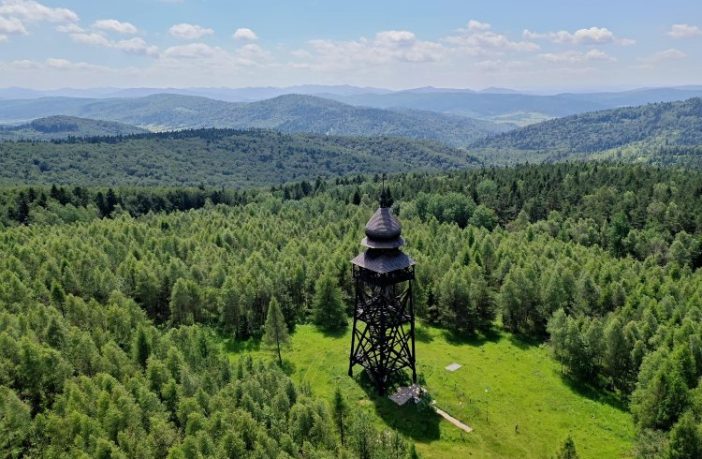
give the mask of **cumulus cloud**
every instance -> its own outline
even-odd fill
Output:
[[[506,35],[493,31],[490,24],[474,20],[470,20],[465,28],[460,29],[443,40],[450,45],[457,47],[474,55],[481,54],[512,51],[515,52],[532,52],[540,49],[537,44],[530,41],[516,41],[509,39]]]
[[[258,37],[252,29],[248,28],[239,28],[233,33],[233,38],[237,40],[248,41],[254,41],[258,39]]]
[[[201,38],[204,36],[213,34],[214,30],[210,28],[206,28],[195,24],[182,23],[176,24],[169,28],[169,34],[175,37],[185,39],[192,40]]]
[[[148,44],[140,37],[134,37],[130,39],[120,40],[111,40],[103,34],[95,32],[89,32],[84,31],[69,34],[72,40],[78,43],[120,50],[129,54],[142,55],[152,57],[158,57],[158,47]]]
[[[309,57],[307,62],[297,63],[301,67],[307,67],[321,69],[342,69],[355,68],[366,64],[373,65],[395,62],[415,63],[436,61],[446,51],[442,45],[434,42],[418,40],[414,33],[407,31],[392,30],[379,32],[372,38],[361,38],[357,40],[343,41],[320,39],[310,41],[308,50],[296,50],[293,55],[302,59]]]
[[[80,19],[77,14],[71,10],[66,8],[52,8],[32,0],[3,0],[0,4],[0,15],[7,16],[30,22],[39,22],[41,21],[58,23],[63,22],[76,22]]]
[[[539,58],[545,61],[553,63],[561,63],[574,64],[592,61],[614,61],[616,60],[604,52],[597,49],[591,49],[590,51],[584,52],[572,50],[558,53],[544,53],[539,55]]]
[[[605,27],[592,27],[579,29],[572,33],[564,30],[553,32],[540,33],[531,31],[526,28],[523,32],[523,37],[528,40],[538,40],[545,39],[558,44],[572,44],[576,45],[587,44],[601,44],[616,43],[622,45],[630,45],[636,42],[628,38],[618,38],[613,32]]]
[[[225,51],[220,48],[210,46],[204,43],[192,43],[184,45],[180,45],[167,48],[163,53],[163,56],[167,58],[188,59],[209,58]]]
[[[0,34],[21,34],[26,35],[27,31],[23,23],[19,19],[12,17],[7,18],[0,15]]]
[[[108,47],[110,46],[111,42],[108,38],[103,35],[99,33],[91,32],[78,32],[76,33],[71,33],[70,36],[73,40],[78,43],[92,45]]]
[[[162,60],[173,65],[183,65],[192,66],[192,61],[198,61],[198,66],[204,68],[233,69],[241,67],[259,66],[272,63],[272,59],[269,52],[257,44],[253,43],[246,44],[232,51],[219,47],[199,42],[173,46],[168,48],[161,53]]]
[[[685,24],[674,24],[671,28],[667,33],[670,36],[677,39],[684,38],[689,38],[702,35],[702,30],[697,26]]]
[[[678,49],[671,48],[666,50],[660,51],[646,57],[640,59],[640,60],[644,66],[654,66],[663,62],[679,60],[686,58],[687,56],[686,54]]]
[[[51,8],[35,1],[27,0],[0,0],[0,42],[7,40],[9,35],[28,35],[27,24],[35,22],[49,22],[65,24],[71,24],[79,20],[77,13],[65,8]]]
[[[92,26],[94,28],[100,30],[122,34],[135,34],[139,31],[134,25],[128,22],[122,22],[115,19],[102,19],[94,22]]]

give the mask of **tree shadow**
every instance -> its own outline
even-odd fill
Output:
[[[337,339],[342,337],[346,334],[349,327],[347,325],[337,328],[333,328],[315,327],[326,338],[335,338]]]
[[[464,345],[479,346],[489,342],[495,343],[500,341],[503,336],[500,332],[493,327],[492,327],[487,330],[470,335],[465,335],[457,333],[451,330],[442,329],[442,334],[448,343],[454,345]]]
[[[421,327],[415,327],[415,337],[416,341],[422,342],[424,343],[428,343],[433,342],[434,338],[425,328],[420,326]]]
[[[574,392],[583,397],[596,402],[606,404],[622,411],[629,411],[629,407],[627,401],[620,396],[610,391],[596,387],[590,384],[577,380],[571,376],[563,372],[560,372],[561,380]]]
[[[359,384],[373,404],[377,415],[390,427],[398,431],[405,436],[413,440],[423,442],[430,442],[440,439],[439,425],[441,418],[432,408],[408,401],[405,405],[399,406],[387,397],[401,385],[410,385],[411,382],[407,376],[393,380],[386,394],[381,396],[376,391],[375,387],[364,370],[353,378]]]
[[[283,355],[283,363],[281,367],[281,368],[286,375],[291,376],[295,373],[297,367],[295,363],[289,359],[286,359],[284,353]],[[278,363],[277,361],[276,359],[276,363]]]
[[[239,340],[231,338],[226,338],[224,341],[224,348],[226,352],[233,353],[252,352],[261,350],[261,340],[259,339],[250,338],[246,340]]]
[[[524,350],[542,345],[544,341],[540,338],[530,337],[522,335],[510,334],[509,337],[510,343],[519,349]]]

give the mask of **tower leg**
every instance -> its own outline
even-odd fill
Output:
[[[354,359],[356,351],[355,346],[355,341],[357,330],[357,309],[359,304],[360,298],[360,287],[358,278],[356,278],[355,286],[356,290],[356,303],[354,306],[354,312],[352,334],[351,348],[349,358],[349,363],[348,376],[353,377],[353,371]],[[355,270],[356,269],[352,268],[355,278]]]
[[[410,315],[411,321],[410,326],[412,353],[411,357],[412,371],[412,378],[413,384],[417,384],[416,363],[415,334],[415,320],[414,303],[412,287],[412,281],[410,281],[408,288],[409,299],[410,305]]]

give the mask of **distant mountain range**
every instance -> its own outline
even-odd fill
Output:
[[[453,114],[495,121],[505,121],[524,125],[549,119],[593,111],[659,102],[668,102],[702,96],[702,87],[693,87],[643,89],[630,91],[593,93],[568,93],[553,95],[524,94],[502,90],[482,92],[428,92],[406,91],[387,94],[363,94],[330,96],[334,99],[350,104],[380,108],[403,108]]]
[[[685,101],[651,104],[586,113],[543,122],[477,141],[468,150],[491,163],[529,162],[595,159],[613,159],[668,164],[672,163],[687,164],[702,164],[702,98],[693,98]]]
[[[500,122],[509,122],[525,125],[553,118],[593,111],[659,102],[668,102],[702,96],[702,86],[696,85],[659,88],[643,88],[634,90],[584,93],[563,93],[547,95],[522,92],[507,88],[492,87],[477,91],[467,89],[424,87],[398,91],[388,89],[345,85],[301,85],[281,88],[271,87],[229,88],[126,88],[61,89],[46,91],[17,88],[0,89],[0,98],[5,100],[50,98],[48,104],[56,97],[97,99],[114,98],[140,98],[162,94],[203,97],[228,102],[253,102],[290,94],[318,96],[357,106],[387,109],[409,109],[452,114]],[[57,111],[45,114],[64,114]]]
[[[73,137],[119,136],[149,132],[144,129],[122,123],[111,121],[95,120],[62,115],[58,115],[36,119],[24,124],[9,126],[0,126],[0,140],[49,140]]]
[[[137,98],[86,99],[82,98],[46,98],[3,101],[0,105],[0,122],[15,122],[58,114],[94,119],[115,121],[155,131],[206,127],[242,129],[247,128],[263,128],[292,133],[299,132],[333,135],[360,136],[374,136],[383,135],[437,141],[454,146],[464,146],[484,136],[507,131],[515,126],[441,113],[405,109],[389,110],[353,106],[315,96],[288,95],[251,103],[233,103],[201,97],[166,94],[159,94]]]

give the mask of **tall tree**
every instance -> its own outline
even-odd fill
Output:
[[[280,305],[276,298],[272,298],[269,304],[268,308],[264,331],[263,340],[266,345],[275,349],[277,353],[279,363],[282,367],[282,360],[281,347],[288,345],[290,340],[285,320],[281,310]]]
[[[337,329],[347,325],[347,318],[341,296],[341,291],[338,286],[336,281],[331,274],[325,274],[315,283],[315,292],[313,302],[313,319],[316,324],[324,328],[331,329]]]

